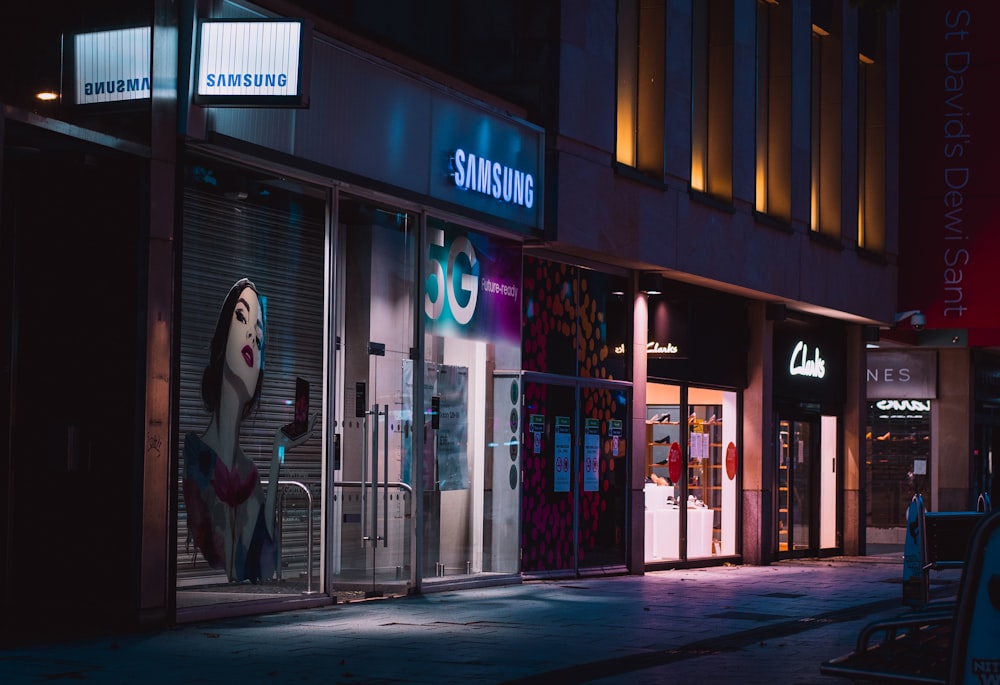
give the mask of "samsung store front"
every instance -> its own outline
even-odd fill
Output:
[[[178,620],[412,592],[428,586],[509,582],[520,578],[520,530],[522,242],[542,227],[542,130],[315,32],[299,32],[305,57],[296,74],[312,72],[310,92],[283,92],[278,104],[255,92],[244,103],[236,83],[228,93],[199,91],[206,81],[195,82],[183,168],[177,434],[176,604]],[[259,30],[266,17],[247,5],[224,4],[221,11],[228,20]],[[198,68],[196,80],[221,70]]]

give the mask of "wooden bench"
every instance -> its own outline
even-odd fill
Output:
[[[872,623],[862,628],[852,653],[824,662],[820,667],[821,674],[888,683],[904,683],[908,685],[987,685],[1000,683],[1000,511],[981,517],[965,558],[955,604],[935,606],[912,610],[895,618]]]

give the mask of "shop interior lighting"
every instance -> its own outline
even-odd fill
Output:
[[[661,274],[654,272],[640,273],[639,280],[639,289],[648,295],[657,295],[662,294],[664,287],[664,280]]]

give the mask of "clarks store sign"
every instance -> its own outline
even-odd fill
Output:
[[[788,366],[788,371],[791,376],[800,376],[818,379],[823,379],[826,374],[826,361],[821,355],[819,347],[815,347],[810,358],[810,350],[808,344],[800,340],[795,344]]]
[[[674,356],[679,353],[679,348],[672,342],[661,343],[656,341],[651,341],[647,343],[647,355],[653,355]]]
[[[791,319],[775,324],[773,356],[774,393],[783,399],[801,402],[840,402],[844,397],[846,378],[844,331],[842,327],[824,322],[812,323]]]

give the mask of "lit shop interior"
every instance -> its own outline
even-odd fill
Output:
[[[651,382],[647,384],[647,408],[645,446],[646,478],[645,491],[645,559],[647,563],[736,554],[738,495],[736,441],[737,392],[685,387]],[[682,540],[687,540],[682,553]]]

